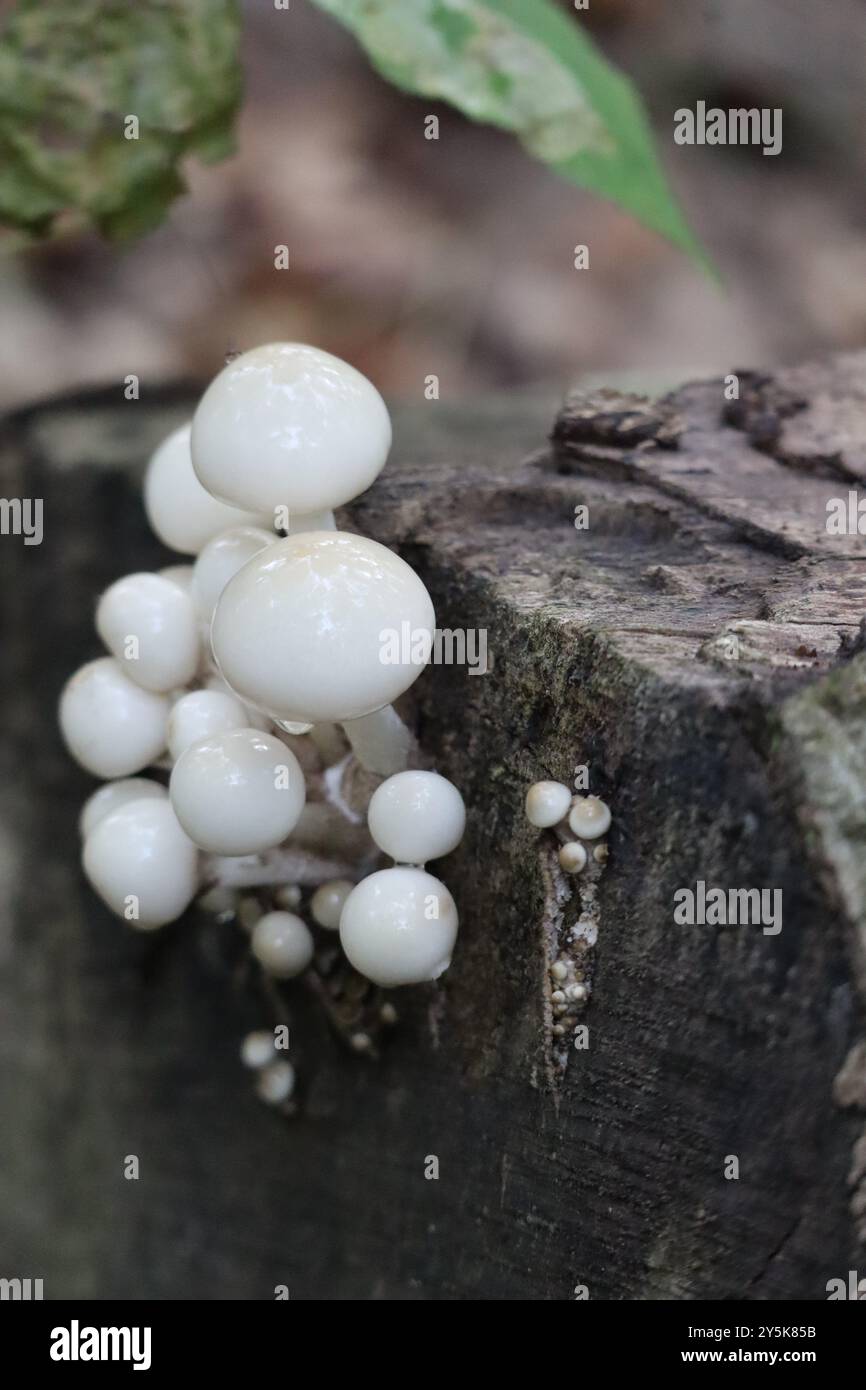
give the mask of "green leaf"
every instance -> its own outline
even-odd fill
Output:
[[[608,64],[586,33],[549,0],[313,0],[353,32],[380,73],[404,91],[445,100],[469,116],[513,132],[529,150],[563,176],[615,202],[695,257],[706,269],[713,270],[672,195],[658,161],[645,111],[630,81]]]
[[[204,159],[220,158],[232,148],[231,129],[241,90],[238,60],[239,24],[236,0],[20,0],[0,30],[0,221],[29,235],[50,235],[60,215],[73,213],[112,236],[132,235],[155,226],[184,185],[178,167],[189,153]],[[138,139],[125,137],[131,115],[138,119]]]

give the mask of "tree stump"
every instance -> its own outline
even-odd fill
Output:
[[[6,671],[0,821],[13,921],[3,951],[2,1274],[45,1278],[45,1297],[272,1299],[277,1285],[301,1299],[815,1299],[862,1259],[866,1227],[866,651],[866,540],[827,531],[827,500],[863,496],[866,482],[866,354],[759,377],[741,372],[735,401],[721,380],[687,386],[656,405],[614,395],[572,396],[557,417],[555,402],[514,400],[450,409],[439,402],[397,415],[395,460],[342,521],[401,551],[428,584],[441,628],[486,631],[491,670],[431,665],[412,690],[421,745],[463,792],[470,812],[464,845],[440,868],[461,910],[461,933],[453,966],[437,985],[394,993],[399,1021],[378,1061],[351,1055],[301,986],[286,992],[301,1111],[288,1123],[256,1102],[237,1056],[242,1033],[262,1024],[245,967],[221,928],[198,912],[150,938],[128,932],[92,897],[79,872],[76,816],[91,783],[71,765],[56,734],[55,701],[67,674],[98,651],[91,621],[96,594],[121,573],[171,562],[147,530],[138,495],[142,467],[155,442],[190,412],[195,393],[181,389],[125,403],[115,390],[41,404],[8,420],[2,439],[2,494],[44,498],[44,544],[3,536]],[[559,869],[553,832],[534,830],[522,815],[526,787],[544,777],[571,783],[580,767],[613,813],[608,862],[590,890]],[[697,886],[782,890],[782,926],[678,924],[675,893]],[[555,1034],[550,967],[589,908],[593,927],[581,1042]],[[124,1178],[124,1159],[139,1157],[139,1180]]]

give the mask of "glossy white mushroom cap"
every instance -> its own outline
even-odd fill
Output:
[[[611,813],[605,802],[593,796],[575,798],[568,820],[569,827],[575,835],[583,839],[594,839],[606,834],[611,823]]]
[[[200,553],[193,568],[191,593],[200,617],[209,624],[218,599],[229,580],[254,556],[277,539],[275,532],[258,527],[237,527],[224,532],[210,540]]]
[[[423,870],[411,867],[395,867],[373,873],[358,884],[347,899],[341,915],[340,936],[344,951],[354,969],[384,988],[435,980],[449,966],[458,928],[457,910],[450,893],[443,883]]]
[[[165,692],[186,685],[195,674],[200,658],[199,626],[195,608],[189,594],[174,582],[157,574],[141,572],[129,575],[115,582],[103,594],[97,607],[96,626],[99,636],[130,678],[147,690]]]
[[[102,818],[85,840],[83,855],[84,871],[95,891],[115,913],[135,928],[148,929],[163,925],[180,917],[197,892],[199,857],[195,847],[181,828],[168,800],[151,798],[130,802]]]
[[[224,732],[192,744],[177,760],[170,779],[170,798],[180,823],[193,841],[204,850],[227,857],[255,854],[279,845],[295,826],[305,803],[304,775],[293,753],[278,739],[255,729],[241,728]]]
[[[410,770],[401,772],[389,778],[376,789],[369,803],[368,824],[373,839],[384,852],[400,863],[421,864],[448,854],[460,843],[465,827],[466,814],[462,797],[456,787],[444,777],[434,772]]]
[[[145,690],[129,678],[114,658],[106,657],[88,663],[70,678],[61,695],[59,711],[60,728],[70,753],[87,770],[102,779],[127,777],[142,770],[157,759],[165,748],[166,726],[170,703],[166,696]]]
[[[327,930],[335,930],[339,928],[342,909],[355,884],[348,879],[337,879],[323,883],[313,894],[310,904],[310,911],[316,923]]]
[[[349,364],[319,349],[296,343],[275,343],[258,347],[235,358],[217,376],[204,394],[194,415],[191,440],[193,466],[202,486],[224,502],[273,514],[279,505],[305,513],[342,506],[370,486],[384,465],[391,442],[391,427],[387,409],[375,386]]]
[[[224,678],[238,695],[277,719],[301,723],[340,722],[361,717],[387,705],[411,685],[422,669],[409,650],[397,652],[400,660],[391,665],[392,646],[383,640],[383,633],[400,631],[403,623],[432,637],[435,623],[432,603],[423,582],[403,560],[378,542],[343,532],[318,532],[281,539],[253,559],[229,581],[217,605],[211,629],[212,651]]]
[[[228,692],[205,689],[184,694],[174,704],[169,715],[167,727],[167,739],[169,754],[175,762],[187,748],[205,738],[231,729],[249,726],[247,716],[240,701]]]
[[[173,432],[157,449],[148,464],[144,484],[144,505],[151,528],[165,545],[183,554],[197,554],[212,537],[229,528],[244,525],[270,525],[273,515],[269,508],[264,515],[229,505],[213,496],[199,482],[193,469],[190,451],[190,423]]]
[[[305,970],[313,958],[314,944],[312,936],[307,926],[300,917],[290,912],[282,911],[273,911],[263,915],[254,926],[251,944],[252,952],[267,974],[275,978],[286,979],[295,977]]]
[[[540,828],[547,828],[555,825],[567,816],[572,800],[572,793],[565,784],[552,781],[540,781],[533,784],[526,793],[525,814],[531,824]]]
[[[587,862],[587,853],[583,844],[578,841],[564,843],[559,850],[558,857],[560,865],[565,872],[572,873],[581,873]]]
[[[167,788],[162,784],[147,778],[125,778],[109,782],[99,788],[88,798],[83,807],[79,819],[79,832],[84,839],[106,815],[133,801],[151,798],[166,799],[168,795]]]

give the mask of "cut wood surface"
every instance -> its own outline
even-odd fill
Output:
[[[441,628],[486,631],[491,671],[432,665],[413,688],[413,709],[424,753],[463,790],[470,812],[465,841],[441,867],[463,922],[453,966],[437,986],[393,993],[400,1019],[377,1061],[353,1055],[333,1033],[316,999],[297,985],[283,993],[300,1087],[300,1113],[290,1123],[263,1108],[237,1058],[242,1034],[268,1023],[230,931],[197,914],[154,936],[138,937],[113,920],[88,891],[78,868],[77,812],[91,784],[68,760],[55,729],[56,696],[68,673],[99,650],[91,625],[96,594],[119,574],[170,562],[147,530],[138,494],[142,466],[154,444],[189,412],[195,393],[175,390],[124,403],[118,390],[45,403],[8,420],[3,434],[0,492],[45,500],[43,545],[4,535],[4,736],[0,804],[6,908],[2,952],[1,1274],[45,1278],[45,1297],[272,1298],[279,1284],[295,1299],[572,1299],[582,1286],[591,1299],[824,1299],[826,1282],[863,1265],[866,1230],[866,651],[866,536],[827,531],[827,500],[859,493],[866,476],[866,354],[760,377],[741,373],[739,401],[726,401],[723,380],[687,386],[657,406],[613,395],[573,395],[557,417],[556,402],[513,398],[451,408],[438,401],[397,415],[395,456],[378,483],[340,519],[400,551],[429,585]],[[522,815],[526,787],[542,777],[571,783],[581,765],[613,813],[607,866],[582,881],[560,873],[552,833],[533,829]],[[696,885],[782,890],[783,926],[676,924],[673,894]],[[581,947],[591,988],[582,1049],[553,1033],[551,961],[573,950],[575,923],[591,920],[598,939]],[[139,1180],[123,1178],[125,1156],[139,1157]]]

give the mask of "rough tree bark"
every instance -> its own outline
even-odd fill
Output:
[[[165,563],[135,499],[140,467],[156,440],[190,409],[185,391],[124,404],[116,391],[39,406],[8,421],[3,441],[2,494],[45,498],[45,541],[40,549],[5,536],[5,742],[0,804],[13,927],[3,958],[3,1272],[46,1278],[46,1296],[269,1298],[280,1283],[296,1298],[533,1298],[653,1299],[825,1297],[825,1282],[863,1264],[866,1232],[866,758],[866,540],[827,533],[826,501],[866,485],[866,355],[759,378],[742,373],[739,402],[726,402],[722,380],[685,387],[656,408],[615,397],[573,397],[552,428],[555,406],[519,400],[451,411],[439,403],[397,417],[397,456],[377,485],[351,509],[350,524],[402,551],[429,585],[441,627],[486,629],[494,669],[482,677],[449,665],[429,668],[414,689],[421,744],[463,791],[471,811],[464,845],[441,869],[461,908],[462,932],[453,967],[438,986],[396,994],[400,1022],[378,1062],[350,1055],[300,988],[286,994],[303,1109],[289,1126],[255,1102],[236,1056],[242,1031],[263,1022],[221,929],[198,917],[144,941],[125,931],[90,897],[77,868],[76,814],[89,784],[70,766],[55,734],[54,703],[63,678],[96,649],[90,625],[95,594],[122,571]],[[542,776],[570,782],[580,764],[613,811],[609,861],[599,884],[585,1050],[553,1036],[549,968],[581,911],[580,882],[559,873],[552,833],[532,830],[521,813],[526,786]],[[696,884],[783,890],[783,927],[675,925],[673,893]],[[123,1158],[139,1155],[141,1179],[124,1181]],[[439,1157],[439,1180],[424,1179],[427,1156]],[[574,529],[576,506],[588,507],[588,529]],[[739,1179],[725,1179],[728,1157],[739,1158]]]

